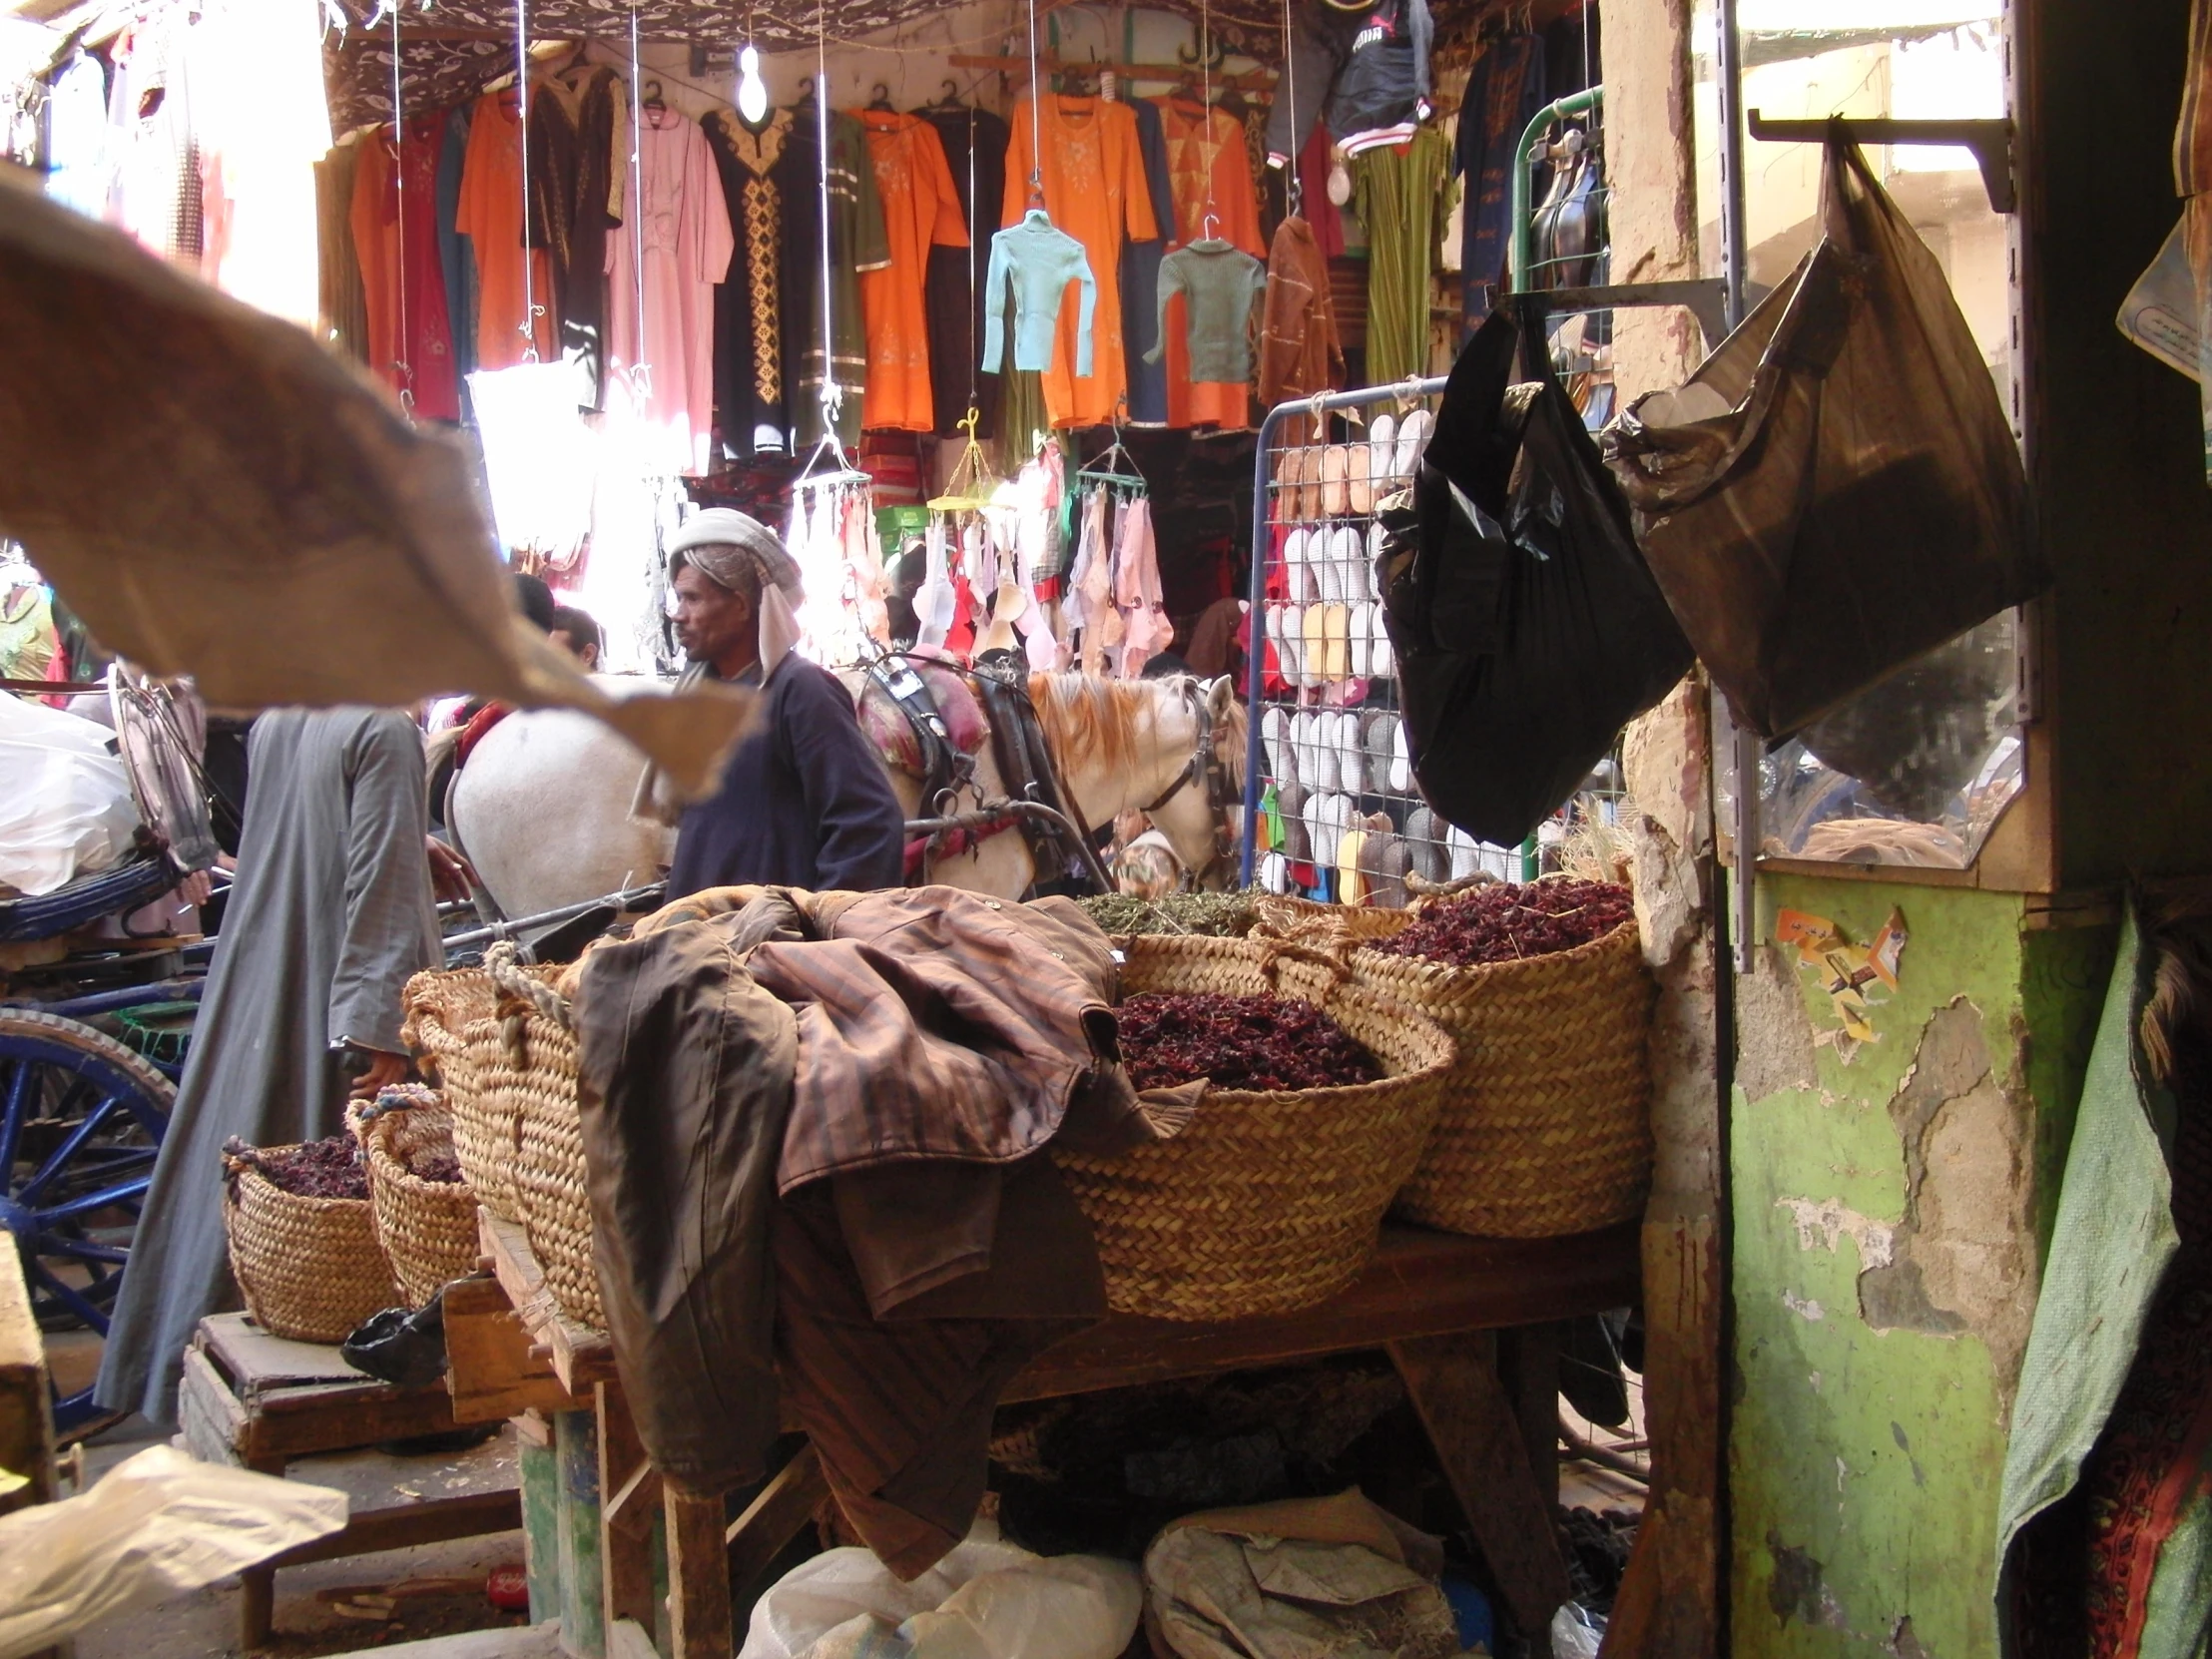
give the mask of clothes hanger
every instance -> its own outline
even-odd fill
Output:
[[[657,79],[649,79],[644,82],[640,103],[642,109],[665,114],[667,107],[661,81]]]

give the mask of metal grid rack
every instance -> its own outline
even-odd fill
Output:
[[[1434,814],[1415,786],[1399,712],[1397,679],[1380,603],[1381,503],[1408,483],[1419,445],[1370,445],[1372,425],[1330,432],[1330,417],[1349,410],[1390,412],[1394,423],[1420,408],[1431,422],[1444,379],[1437,377],[1281,404],[1263,420],[1256,447],[1254,545],[1248,596],[1252,630],[1247,692],[1249,722],[1242,881],[1336,902],[1368,890],[1392,899],[1390,872],[1407,870],[1437,881],[1483,869],[1505,879],[1533,873],[1535,842],[1514,849],[1478,842]],[[1371,507],[1355,511],[1348,461],[1354,445],[1368,450]],[[1345,837],[1361,831],[1353,858],[1343,858]]]

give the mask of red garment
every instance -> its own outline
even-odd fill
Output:
[[[1332,140],[1326,123],[1317,121],[1298,159],[1302,213],[1312,228],[1323,260],[1342,258],[1347,252],[1341,211],[1327,194],[1331,167]]]
[[[390,128],[380,128],[363,139],[349,220],[361,272],[369,330],[369,366],[379,379],[410,399],[416,417],[452,421],[459,420],[458,384],[452,348],[437,228],[436,177],[447,117],[440,111],[411,120],[395,155]]]
[[[466,764],[474,749],[493,728],[513,712],[512,706],[495,701],[487,704],[472,717],[464,728],[456,746],[454,765],[456,771]]]

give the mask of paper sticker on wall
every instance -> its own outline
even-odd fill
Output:
[[[1901,911],[1894,909],[1874,939],[1863,946],[1848,942],[1831,919],[1786,908],[1777,915],[1776,938],[1781,945],[1796,945],[1800,967],[1813,972],[1832,999],[1841,1028],[1817,1033],[1815,1042],[1835,1046],[1840,1059],[1848,1065],[1862,1044],[1881,1040],[1873,1022],[1874,1010],[1897,991],[1899,963],[1909,935]]]

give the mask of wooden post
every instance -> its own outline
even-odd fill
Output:
[[[550,1419],[533,1410],[515,1417],[530,1619],[534,1625],[558,1619],[561,1607],[561,1580],[558,1464],[553,1449],[553,1428]]]
[[[669,1571],[670,1659],[731,1659],[735,1649],[723,1499],[720,1494],[698,1494],[669,1483],[663,1485]]]
[[[1386,1346],[1521,1634],[1540,1647],[1548,1642],[1549,1620],[1571,1592],[1556,1542],[1552,1503],[1546,1502],[1533,1473],[1513,1400],[1498,1377],[1496,1339],[1491,1332],[1396,1341]]]
[[[659,1476],[646,1457],[619,1382],[596,1383],[604,1581],[604,1617],[609,1630],[625,1619],[650,1632],[655,1624],[653,1553],[654,1529],[661,1512]]]
[[[558,1475],[560,1590],[559,1611],[563,1651],[577,1659],[605,1659],[605,1630],[599,1476],[598,1430],[594,1411],[559,1412],[554,1421],[554,1450]]]

